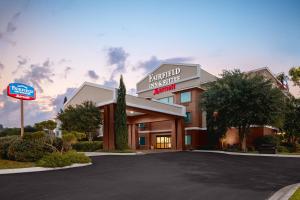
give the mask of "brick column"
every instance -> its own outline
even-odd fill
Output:
[[[184,150],[185,148],[185,138],[184,123],[183,118],[181,118],[176,120],[177,124],[176,122],[177,128],[176,126],[177,132],[177,144],[176,146],[177,150]]]
[[[176,149],[177,138],[176,131],[176,119],[175,119],[171,121],[171,149]]]
[[[104,150],[114,150],[115,148],[115,140],[114,121],[114,115],[115,105],[113,104],[108,105],[104,106],[104,125],[103,140],[103,144]]]

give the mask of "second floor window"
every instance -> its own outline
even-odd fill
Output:
[[[168,103],[173,104],[173,96],[169,96],[171,97],[167,97],[159,99],[159,101],[160,101],[164,103]]]
[[[182,103],[191,102],[191,92],[190,91],[188,92],[184,92],[180,94],[180,102]]]

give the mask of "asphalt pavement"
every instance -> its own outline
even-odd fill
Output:
[[[50,200],[104,200],[108,199],[113,200],[133,200],[137,199],[146,200],[162,199],[167,200],[176,200],[201,199],[208,200],[213,199],[232,200],[236,199],[241,200],[253,200],[266,199],[282,187],[295,183],[300,182],[300,158],[288,158],[266,157],[242,156],[209,153],[187,152],[170,152],[168,153],[161,153],[144,155],[128,156],[105,156],[93,157],[93,165],[86,167],[44,172],[4,175],[0,175],[0,200]]]

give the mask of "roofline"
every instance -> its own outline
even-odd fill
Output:
[[[260,68],[255,69],[245,72],[246,73],[250,73],[259,71],[263,70],[267,70],[278,83],[282,84],[277,78],[271,71],[268,67],[262,67]]]
[[[192,87],[187,87],[179,89],[172,91],[172,93],[174,93],[187,90],[192,89],[196,89],[205,90],[203,91],[207,90],[199,86],[190,86]]]
[[[96,106],[98,107],[106,105],[113,103],[116,103],[117,98],[117,90],[118,89],[105,86],[98,84],[88,82],[84,82],[72,95],[69,100],[65,103],[63,107],[69,103],[80,91],[84,86],[90,86],[99,88],[109,90],[113,92],[113,96],[112,100],[102,103],[97,103]],[[128,103],[125,104],[128,106],[134,106],[138,108],[147,109],[149,110],[158,112],[168,114],[179,116],[185,116],[185,107],[181,105],[175,104],[166,104],[168,105],[180,108],[182,109],[182,113],[181,114],[177,114],[173,112],[165,111],[163,111],[163,112],[157,109],[154,109],[146,105],[147,106],[142,106],[134,104]],[[145,98],[135,96],[130,94],[126,94],[126,95],[131,96],[135,98],[138,98],[146,100]],[[156,100],[153,101],[161,104],[165,104],[162,102],[160,102]],[[150,100],[148,101],[152,101],[154,100]]]
[[[114,97],[115,99],[116,88],[113,88],[102,85],[89,82],[87,82],[85,81],[84,83],[80,85],[80,87],[75,90],[72,94],[70,98],[64,103],[63,107],[64,109],[64,106],[68,104],[80,91],[84,86],[90,86],[99,88],[113,91],[114,93]]]

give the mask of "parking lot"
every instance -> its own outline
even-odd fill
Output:
[[[5,175],[0,175],[0,200],[6,200],[28,199],[35,200],[54,199],[58,200],[67,199],[77,200],[82,199],[118,199],[122,200],[127,199],[198,199],[236,199],[251,200],[266,199],[276,191],[284,186],[295,183],[300,182],[300,158],[288,158],[266,157],[243,156],[227,155],[211,153],[183,152],[171,152],[165,153],[131,156],[105,156],[93,157],[93,165],[87,167],[45,172]]]

